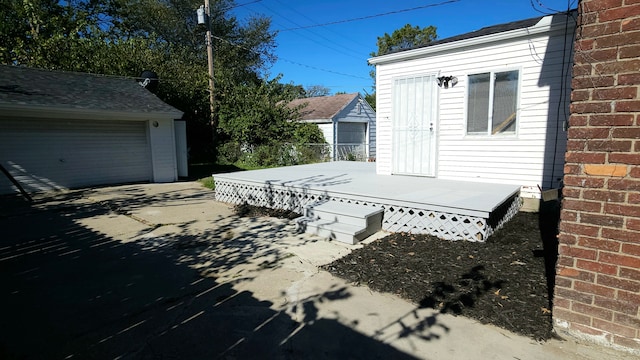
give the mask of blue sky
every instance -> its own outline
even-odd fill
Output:
[[[247,4],[234,9],[234,13],[241,21],[252,14],[260,14],[272,18],[272,30],[278,30],[276,55],[279,59],[269,70],[270,79],[279,74],[284,74],[282,82],[298,84],[303,86],[320,85],[330,88],[332,93],[341,92],[371,92],[372,81],[368,74],[372,68],[366,64],[370,53],[376,50],[377,37],[402,27],[406,24],[423,27],[435,25],[439,39],[476,30],[488,26],[545,15],[556,10],[562,11],[576,6],[577,0],[404,0],[397,1],[381,0],[356,1],[352,0],[235,0],[238,5]],[[341,22],[337,24],[300,29],[296,28],[327,24],[333,22]],[[358,18],[366,19],[342,22]]]

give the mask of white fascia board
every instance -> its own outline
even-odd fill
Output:
[[[368,63],[372,65],[376,65],[413,59],[437,53],[462,49],[466,47],[482,45],[507,40],[514,40],[523,37],[548,33],[554,30],[564,28],[566,23],[562,22],[552,23],[553,16],[548,16],[543,18],[534,26],[488,35],[462,40],[455,41],[438,45],[429,46],[412,50],[403,51],[396,53],[370,58],[368,59]],[[575,24],[572,20],[571,24],[572,28]]]
[[[103,120],[120,120],[143,121],[154,119],[168,119],[173,120],[182,118],[183,113],[179,111],[165,112],[151,112],[145,113],[137,112],[115,111],[88,109],[80,109],[53,107],[39,107],[10,104],[1,104],[0,111],[1,117],[7,117],[14,118],[18,117],[39,118],[66,119],[80,119]]]

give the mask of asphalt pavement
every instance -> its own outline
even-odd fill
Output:
[[[416,306],[391,294],[378,293],[344,281],[319,268],[362,245],[347,245],[296,232],[293,221],[270,218],[244,218],[235,216],[231,206],[214,201],[213,192],[194,182],[166,184],[140,184],[77,190],[61,193],[36,195],[31,203],[19,197],[0,197],[0,359],[428,359],[630,359],[634,356],[567,337],[542,343],[462,317],[456,317]],[[366,242],[385,235],[379,232]]]

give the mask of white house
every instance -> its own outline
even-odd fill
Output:
[[[28,192],[48,191],[95,185],[134,182],[170,182],[187,175],[186,134],[184,121],[175,121],[183,117],[181,112],[165,103],[132,79],[71,72],[53,71],[2,65],[0,69],[0,164],[10,176],[0,172],[0,195],[19,191],[10,177]]]
[[[376,113],[358,92],[331,96],[325,96],[297,99],[289,103],[289,107],[300,107],[300,121],[317,124],[323,133],[326,141],[330,146],[333,160],[347,160],[351,159],[366,160],[376,157]]]
[[[566,127],[569,111],[575,16],[573,12],[540,17],[493,26],[469,33],[433,42],[421,47],[372,58],[368,61],[376,67],[377,109],[377,174],[388,174],[428,176],[437,178],[520,185],[522,198],[540,198],[539,188],[549,189],[561,187],[566,143]]]

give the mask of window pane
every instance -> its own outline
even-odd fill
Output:
[[[516,128],[517,103],[518,71],[495,73],[494,91],[492,121],[492,134],[501,133],[514,133]]]
[[[478,133],[486,134],[488,127],[489,102],[490,88],[490,73],[484,73],[482,74],[470,75],[468,78],[468,102],[467,107],[468,111],[467,118],[467,133],[471,134]]]

